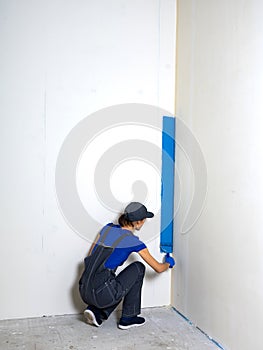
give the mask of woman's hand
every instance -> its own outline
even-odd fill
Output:
[[[169,263],[169,268],[173,268],[175,264],[175,261],[169,254],[168,252],[165,257],[165,262]]]

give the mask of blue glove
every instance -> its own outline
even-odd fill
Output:
[[[175,264],[175,261],[169,254],[168,252],[165,256],[165,262],[170,264],[169,268],[173,268]]]

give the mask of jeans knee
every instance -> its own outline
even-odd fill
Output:
[[[140,276],[144,276],[145,274],[145,265],[142,263],[138,261],[133,263],[136,265],[136,266],[138,270],[138,272]]]

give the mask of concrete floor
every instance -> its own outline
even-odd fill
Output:
[[[3,350],[65,350],[81,350],[88,349],[113,350],[128,349],[153,350],[157,349],[186,350],[219,350],[219,347],[211,341],[200,331],[190,324],[175,311],[172,308],[166,307],[156,308],[143,309],[141,315],[146,318],[146,323],[144,326],[127,330],[121,330],[117,328],[118,312],[112,314],[110,318],[99,328],[86,324],[82,315],[76,315],[48,317],[14,320],[6,320],[0,321],[0,349]]]

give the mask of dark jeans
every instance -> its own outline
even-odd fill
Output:
[[[127,317],[131,317],[136,316],[141,313],[141,291],[144,277],[145,273],[145,267],[140,261],[132,263],[119,273],[116,277],[112,271],[111,282],[106,284],[107,288],[103,292],[109,293],[113,299],[112,300],[112,305],[103,308],[103,301],[101,298],[101,308],[100,305],[100,299],[97,294],[97,307],[103,315],[107,318],[117,306],[123,298],[123,303],[122,316]],[[104,294],[105,298],[108,296]]]

